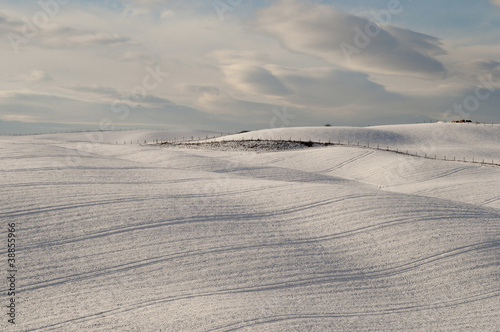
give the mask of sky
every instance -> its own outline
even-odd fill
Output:
[[[50,0],[30,1],[2,0],[0,13],[0,134],[23,134],[71,130],[109,130],[127,128],[199,129],[225,132],[295,126],[347,125],[360,126],[468,119],[475,121],[500,124],[500,0],[333,0],[329,1],[287,0],[103,0]]]

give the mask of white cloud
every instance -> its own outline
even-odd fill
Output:
[[[161,15],[161,18],[164,19],[174,16],[176,14],[173,11],[169,10],[164,10]]]
[[[210,113],[229,115],[240,117],[253,117],[254,120],[267,114],[273,109],[274,105],[265,103],[262,103],[244,100],[233,97],[226,93],[222,93],[218,94],[204,94],[200,96],[196,103],[196,107]]]
[[[62,48],[75,47],[83,46],[81,47],[96,46],[112,46],[132,42],[131,38],[114,33],[110,33],[97,31],[92,31],[68,27],[56,27],[58,28],[47,29],[43,36],[39,38],[41,43],[46,46]]]
[[[99,86],[98,85],[90,86],[86,86],[78,85],[80,86],[76,86],[68,88],[68,89],[73,91],[85,93],[94,94],[105,96],[109,96],[115,98],[119,96],[120,96],[120,94],[115,88]]]
[[[156,56],[152,54],[141,51],[129,50],[128,50],[123,53],[117,57],[117,59],[125,62],[129,62],[144,63],[151,66],[155,64],[160,62],[160,56]]]
[[[220,91],[216,86],[199,85],[183,84],[179,84],[178,86],[182,92],[191,94],[200,95],[206,94],[219,95]]]
[[[230,125],[234,125],[230,120],[202,112],[193,108],[177,105],[165,99],[153,96],[149,96],[139,104],[125,103],[119,105],[120,109],[128,109],[126,118],[121,119],[118,114],[112,112],[110,103],[94,98],[83,98],[59,94],[41,93],[30,91],[10,92],[0,92],[0,118],[11,121],[48,122],[56,118],[58,123],[98,124],[105,118],[110,120],[115,124],[144,125],[155,126],[168,124],[169,128],[175,128],[181,126],[192,129],[193,127],[217,129],[218,123],[226,128]],[[98,87],[81,87],[76,90],[88,90],[88,92],[98,94],[110,92],[108,88]],[[11,108],[15,108],[16,112],[10,112]]]
[[[376,104],[381,105],[404,99],[401,95],[388,92],[383,85],[372,82],[367,74],[352,71],[338,70],[330,68],[311,68],[307,69],[282,71],[274,71],[277,76],[280,80],[295,92],[286,98],[288,101],[299,107],[308,108],[313,107],[319,110],[330,110],[340,107],[350,105],[369,105]]]
[[[125,16],[134,17],[146,15],[149,13],[149,10],[145,8],[141,7],[129,6],[127,6],[124,11]]]
[[[260,94],[270,96],[281,96],[290,94],[291,92],[281,81],[268,70],[260,67],[241,64],[232,64],[234,65],[223,66],[222,69],[227,78],[227,80],[233,87],[245,92],[253,94]]]
[[[490,75],[494,75],[495,73],[500,72],[500,62],[498,61],[479,59],[473,59],[460,62],[455,65],[455,70],[459,77],[468,79],[466,83],[470,84],[470,82],[477,85],[478,81],[478,77],[486,77]]]
[[[257,29],[278,38],[285,47],[293,51],[316,56],[331,64],[343,66],[352,69],[374,73],[408,75],[426,78],[442,78],[446,72],[445,66],[435,57],[446,53],[437,38],[394,26],[383,26],[374,24],[365,18],[341,12],[332,6],[295,0],[281,0],[268,7],[260,10],[255,21]]]
[[[50,75],[45,72],[41,70],[33,70],[30,74],[28,80],[28,81],[33,82],[45,82],[52,81],[53,79]]]
[[[38,26],[25,17],[23,13],[9,13],[11,14],[0,13],[0,34],[5,35],[5,40],[9,41],[22,50],[29,46],[55,47],[59,48],[81,46],[106,46],[133,43],[132,39],[118,32],[110,32],[116,30],[107,23],[93,17],[91,21],[88,14],[86,15],[80,13],[68,15],[69,17],[55,16],[45,24]],[[20,20],[19,17],[23,17],[30,23]],[[73,21],[81,21],[79,27]]]
[[[383,85],[372,82],[366,73],[334,69],[330,67],[311,68],[303,69],[299,68],[283,67],[276,65],[268,65],[264,68],[254,65],[234,64],[221,67],[225,74],[227,83],[233,88],[245,93],[245,97],[254,96],[260,96],[262,101],[267,98],[273,102],[285,102],[300,107],[326,110],[347,105],[364,105],[375,102],[384,104],[396,100],[400,100],[404,97],[397,94],[388,92]]]
[[[0,28],[2,33],[4,33],[10,30],[19,31],[19,30],[24,24],[21,20],[14,19],[3,13],[0,13]]]
[[[285,106],[298,115],[290,125],[335,123],[362,124],[405,121],[413,117],[439,115],[458,102],[478,85],[478,76],[492,75],[494,82],[500,82],[499,43],[490,43],[498,29],[491,28],[492,37],[477,39],[474,33],[466,34],[459,40],[445,39],[445,48],[438,38],[404,28],[406,14],[398,17],[399,27],[389,25],[381,26],[380,32],[360,54],[353,54],[351,64],[347,63],[338,44],[343,42],[354,44],[355,27],[364,28],[368,21],[361,16],[347,14],[330,5],[322,5],[316,0],[279,0],[258,11],[253,21],[239,19],[254,14],[240,10],[228,14],[222,23],[209,2],[204,5],[178,1],[127,1],[116,7],[96,4],[90,7],[80,2],[66,8],[45,27],[16,55],[9,46],[7,37],[2,39],[2,60],[0,64],[0,91],[20,91],[19,95],[0,95],[0,115],[47,122],[97,123],[104,117],[119,118],[111,109],[114,101],[123,100],[136,87],[141,87],[150,67],[160,66],[161,71],[171,73],[139,103],[125,102],[132,112],[126,122],[168,125],[180,123],[207,129],[230,124],[252,128],[267,127],[274,116],[273,109]],[[19,1],[10,7],[4,6],[0,15],[0,36],[12,31],[20,33],[24,24],[20,19],[29,13]],[[494,115],[498,110],[492,99],[483,103],[485,112]]]

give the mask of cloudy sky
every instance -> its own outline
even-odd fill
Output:
[[[367,125],[422,122],[432,120],[469,118],[475,121],[500,123],[500,0],[344,0],[322,1],[294,0],[52,0],[30,1],[2,0],[0,17],[0,133],[29,132],[84,128],[158,127],[170,129],[205,129],[229,132],[248,129],[312,125]]]

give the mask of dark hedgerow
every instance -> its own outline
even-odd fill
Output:
[[[314,143],[311,141],[307,141],[309,142],[301,142],[302,144],[308,147],[312,147]]]

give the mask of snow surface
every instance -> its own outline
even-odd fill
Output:
[[[500,167],[468,163],[418,158],[370,148],[335,146],[280,151],[223,151],[162,145],[139,145],[137,141],[210,135],[206,132],[121,132],[66,134],[13,137],[0,137],[1,224],[17,223],[18,286],[16,327],[8,326],[5,313],[0,329],[22,331],[327,331],[498,331],[500,322]],[[286,128],[240,134],[235,137],[333,141],[337,140],[386,145],[393,147],[500,160],[500,127],[455,124],[423,124],[364,128]],[[6,282],[0,299],[6,304]],[[7,251],[4,245],[1,254],[6,262]]]

